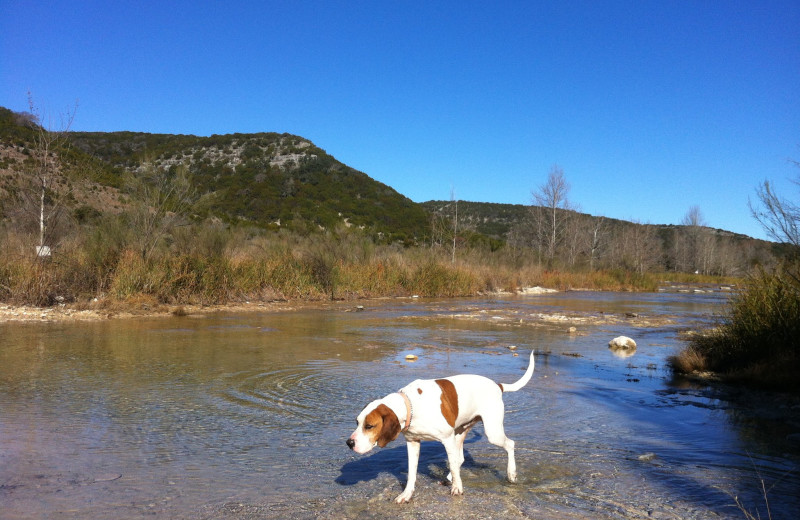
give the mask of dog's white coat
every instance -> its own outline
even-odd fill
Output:
[[[485,433],[490,443],[504,448],[508,455],[507,475],[510,482],[516,482],[517,474],[514,453],[514,441],[506,437],[503,426],[504,412],[503,393],[517,391],[526,385],[534,372],[534,354],[532,351],[529,365],[524,375],[514,384],[498,384],[483,376],[466,374],[444,378],[451,386],[441,380],[416,380],[399,390],[408,396],[411,406],[411,418],[408,428],[402,432],[406,438],[408,454],[408,480],[404,491],[394,500],[398,503],[408,502],[412,497],[415,487],[421,440],[434,440],[442,442],[447,453],[452,482],[451,495],[463,494],[463,486],[460,474],[460,468],[464,460],[463,447],[466,435],[470,428],[479,421],[483,421]],[[369,403],[357,417],[358,425],[346,443],[357,453],[367,453],[377,445],[383,446],[398,436],[407,419],[409,411],[404,398],[400,393],[392,393],[383,398]],[[457,416],[453,417],[453,407],[443,406],[443,400],[452,399],[453,392],[457,397]],[[451,412],[450,420],[444,415],[447,411]]]

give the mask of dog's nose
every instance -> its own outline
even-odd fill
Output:
[[[353,449],[355,445],[355,441],[351,438],[346,441],[347,446],[351,449]]]

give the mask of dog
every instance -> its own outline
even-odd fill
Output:
[[[529,364],[525,373],[516,383],[510,384],[497,383],[483,376],[468,374],[456,375],[449,378],[414,381],[398,391],[368,404],[357,417],[357,427],[346,441],[347,447],[360,454],[368,453],[376,446],[384,447],[402,432],[407,441],[408,461],[408,479],[405,489],[395,500],[398,504],[409,502],[415,488],[421,440],[436,440],[443,444],[447,453],[451,484],[451,495],[462,495],[464,490],[459,470],[464,460],[463,447],[466,434],[477,422],[482,421],[489,442],[505,449],[508,455],[507,479],[516,483],[517,475],[514,453],[515,442],[506,437],[503,424],[504,412],[503,393],[518,391],[526,385],[533,375],[535,360],[532,351]]]

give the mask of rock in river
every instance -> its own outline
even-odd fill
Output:
[[[624,336],[620,336],[613,339],[609,342],[609,348],[616,349],[636,349],[637,346],[634,340],[628,337]]]
[[[631,356],[635,353],[637,346],[634,340],[625,336],[620,336],[613,339],[609,342],[609,347],[615,355],[622,357],[627,357]]]

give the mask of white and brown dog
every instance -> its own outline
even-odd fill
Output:
[[[496,383],[486,377],[475,375],[458,375],[442,379],[414,381],[397,392],[368,404],[357,417],[357,427],[346,442],[351,449],[360,454],[368,453],[376,445],[384,447],[402,432],[407,440],[408,460],[408,480],[404,491],[394,500],[398,503],[408,502],[414,493],[421,440],[437,440],[443,443],[447,453],[450,472],[448,479],[452,480],[451,495],[459,495],[464,492],[459,469],[464,461],[463,448],[466,433],[479,421],[483,421],[485,433],[490,443],[504,448],[508,455],[508,481],[515,482],[517,477],[514,453],[514,441],[506,437],[503,424],[504,412],[503,393],[517,391],[526,385],[531,378],[534,370],[534,355],[532,351],[529,365],[524,375],[514,384]]]

